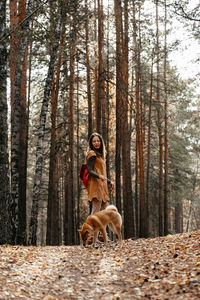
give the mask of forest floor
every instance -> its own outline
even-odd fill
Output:
[[[194,232],[172,235],[150,239],[125,240],[120,243],[110,242],[108,246],[102,245],[98,248],[77,246],[39,247],[7,246],[0,246],[0,299],[44,299],[46,300],[59,299],[156,299],[160,300],[167,299],[200,299],[200,231]]]

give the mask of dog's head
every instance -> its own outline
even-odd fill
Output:
[[[80,237],[81,244],[84,246],[86,246],[89,240],[93,235],[93,228],[89,225],[86,223],[85,222],[82,226],[82,228],[78,230]]]

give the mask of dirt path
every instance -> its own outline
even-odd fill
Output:
[[[171,235],[161,238],[149,239],[127,240],[119,244],[112,242],[106,247],[103,246],[97,249],[76,246],[68,247],[64,246],[54,247],[36,247],[0,246],[0,299],[75,299],[156,299],[161,300],[166,299],[200,299],[200,231],[195,232],[175,235]]]

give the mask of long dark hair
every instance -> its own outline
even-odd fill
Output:
[[[102,156],[103,159],[105,159],[105,156],[106,154],[104,141],[101,135],[97,133],[93,133],[90,137],[88,143],[88,145],[89,149],[87,150],[91,150],[95,151],[96,154]],[[98,137],[100,140],[101,144],[99,149],[97,151],[93,146],[92,141],[94,137]]]

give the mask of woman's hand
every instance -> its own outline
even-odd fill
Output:
[[[113,181],[111,181],[110,184],[112,190],[114,190],[115,185]]]
[[[110,182],[111,196],[114,197],[114,195],[115,185],[113,181]]]
[[[103,182],[107,181],[107,178],[105,176],[101,175],[99,175],[99,180],[100,178]]]

